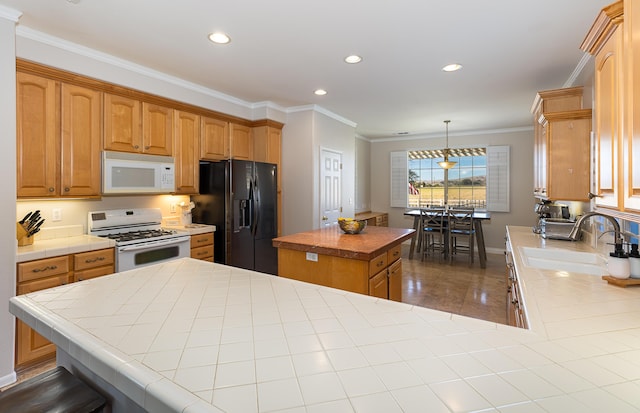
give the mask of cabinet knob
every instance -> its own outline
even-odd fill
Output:
[[[53,192],[56,190],[52,187],[49,187],[48,190],[49,192]]]
[[[150,148],[150,146],[145,146],[144,148],[145,150],[149,150]]]
[[[133,145],[134,149],[139,149],[139,145],[134,145],[134,147]]]
[[[69,192],[70,190],[70,188],[66,187],[64,188],[64,192]]]

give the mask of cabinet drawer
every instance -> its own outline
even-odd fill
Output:
[[[74,270],[78,271],[86,269],[111,265],[114,263],[114,249],[112,248],[100,250],[83,253],[79,253],[74,255]]]
[[[25,294],[59,286],[67,284],[71,282],[71,278],[69,274],[63,274],[65,275],[60,275],[42,279],[37,279],[21,283],[17,287],[17,295]]]
[[[402,248],[401,244],[399,244],[394,247],[388,250],[387,253],[387,262],[389,263],[393,263],[401,257],[401,248]]]
[[[114,273],[114,265],[108,265],[102,267],[92,268],[81,271],[74,271],[74,282],[81,281]]]
[[[369,277],[371,277],[387,267],[387,254],[386,252],[382,254],[381,254],[373,259],[369,262]]]
[[[70,271],[70,260],[68,255],[51,258],[21,263],[18,263],[17,268],[17,282],[21,282],[65,274]]]
[[[194,248],[208,245],[212,245],[214,241],[213,234],[214,233],[203,233],[205,234],[201,234],[193,235],[191,237],[191,245],[190,243],[191,248]]]
[[[210,246],[205,246],[193,248],[191,250],[191,258],[198,259],[204,259],[208,258],[213,257],[213,247],[209,245]]]

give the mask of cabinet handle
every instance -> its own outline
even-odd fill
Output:
[[[135,149],[139,149],[139,145],[134,145],[133,148]]]
[[[149,150],[150,148],[150,146],[145,146],[144,148],[145,150]]]
[[[57,267],[56,265],[51,265],[53,266],[47,266],[39,269],[37,268],[32,270],[32,272],[37,273],[46,271],[50,270],[54,270],[58,268]]]
[[[55,190],[55,188],[51,187],[49,187],[48,190],[50,192],[54,192]]]
[[[85,263],[93,263],[98,261],[102,261],[105,260],[105,257],[104,257],[100,256],[102,257],[97,257],[93,259],[87,259],[86,258]]]
[[[65,192],[69,192],[70,190],[70,188],[66,187],[64,189]]]
[[[376,265],[378,267],[384,266],[383,265],[383,261],[379,261]]]
[[[199,243],[206,242],[209,240],[207,239],[200,239],[195,242]]]

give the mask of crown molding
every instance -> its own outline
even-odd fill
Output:
[[[23,13],[14,9],[10,8],[0,5],[0,18],[3,18],[7,20],[13,21],[14,23],[18,22]]]
[[[324,115],[342,123],[348,126],[355,128],[357,127],[357,123],[345,118],[330,111],[318,105],[313,104],[309,105],[305,105],[297,106],[290,107],[286,109],[286,113],[293,113],[309,111],[313,111]]]
[[[533,126],[523,126],[525,127],[520,127],[497,129],[477,130],[473,130],[451,133],[449,133],[449,137],[474,136],[480,135],[501,134],[519,132],[533,131]],[[407,141],[424,139],[443,138],[443,133],[430,133],[428,134],[404,135],[401,137],[391,137],[376,139],[367,139],[372,143]]]

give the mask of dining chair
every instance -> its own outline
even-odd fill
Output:
[[[459,253],[465,253],[469,255],[469,264],[471,265],[474,261],[474,242],[475,232],[473,218],[474,208],[450,208],[448,211],[448,227],[449,249],[449,254],[450,262],[453,262],[453,257]]]
[[[424,257],[430,253],[435,254],[437,253],[439,261],[441,261],[443,256],[446,256],[447,246],[447,233],[446,220],[445,216],[446,212],[443,208],[429,208],[421,210],[421,217],[422,243],[422,259],[424,262]]]

